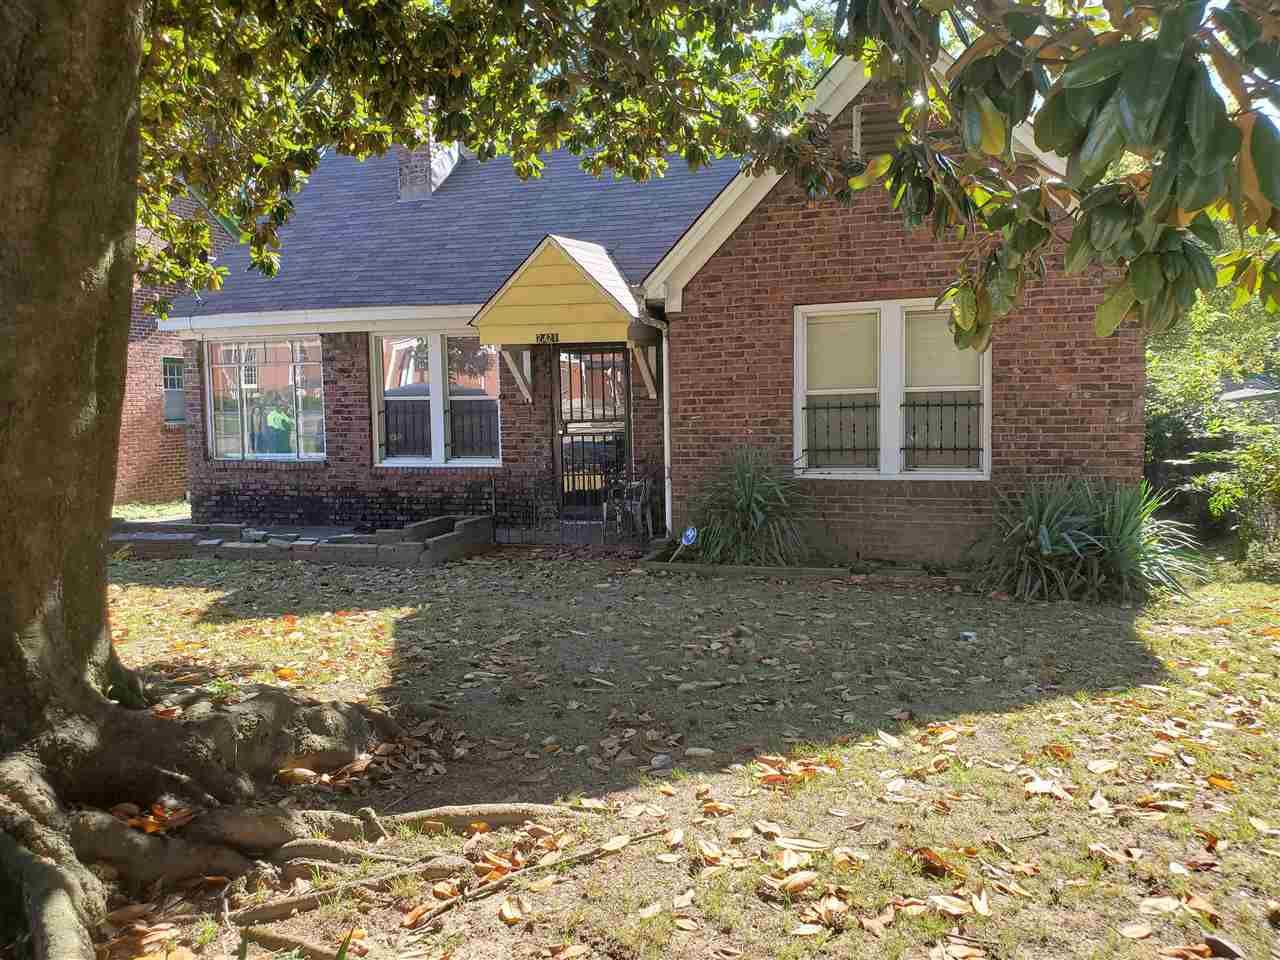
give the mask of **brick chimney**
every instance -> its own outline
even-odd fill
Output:
[[[413,149],[397,146],[395,151],[399,161],[399,198],[402,202],[419,200],[429,197],[445,180],[460,160],[460,149],[457,143],[442,145],[429,140]]]

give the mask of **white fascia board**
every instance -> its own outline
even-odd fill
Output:
[[[420,330],[425,328],[464,331],[480,304],[435,304],[431,305],[318,309],[215,314],[167,318],[158,324],[160,330],[179,334],[184,339],[205,339],[241,335],[273,336],[346,332],[391,332]]]
[[[743,171],[735,176],[647,276],[643,285],[646,299],[664,302],[667,312],[681,311],[683,287],[701,268],[782,178],[776,171],[757,178]],[[860,61],[842,57],[830,68],[820,81],[813,97],[805,108],[805,112],[819,111],[834,116],[844,109],[862,90],[870,80],[868,72]]]

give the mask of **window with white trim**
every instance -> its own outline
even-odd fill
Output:
[[[325,418],[320,337],[290,339],[211,342],[207,344],[207,388],[210,452],[215,459],[295,460],[322,459],[325,455]]]
[[[164,418],[166,423],[182,423],[186,420],[184,383],[185,375],[185,363],[182,358],[162,357],[162,378]]]
[[[500,462],[499,359],[497,348],[481,344],[478,338],[431,332],[372,337],[371,351],[376,463],[387,465],[491,465]]]
[[[990,356],[956,348],[948,324],[948,312],[935,310],[931,301],[902,301],[802,306],[795,309],[795,456],[797,468],[806,475],[841,477],[985,477],[989,470],[990,426]]]

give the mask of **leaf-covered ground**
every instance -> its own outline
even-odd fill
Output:
[[[435,570],[234,564],[204,561],[114,563],[110,599],[114,639],[126,663],[153,671],[175,693],[197,685],[229,698],[246,682],[274,681],[318,697],[364,699],[394,710],[416,734],[342,791],[315,784],[280,789],[287,803],[334,802],[398,813],[439,804],[516,800],[568,803],[586,812],[573,821],[468,837],[404,832],[378,848],[401,856],[461,851],[500,876],[513,865],[596,852],[586,863],[548,865],[418,927],[405,927],[406,914],[481,881],[477,874],[434,886],[409,880],[363,896],[342,896],[272,928],[330,946],[354,926],[369,956],[486,957],[990,957],[994,958],[1272,956],[1280,915],[1280,587],[1223,581],[1145,608],[1015,604],[957,593],[919,579],[875,587],[850,581],[735,581],[640,572],[631,562],[572,559],[516,550]],[[205,956],[235,954],[236,937],[213,916],[168,931]],[[337,882],[322,871],[303,885]]]

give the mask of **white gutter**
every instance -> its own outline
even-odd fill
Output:
[[[366,307],[211,314],[168,318],[159,322],[159,330],[181,334],[183,339],[206,339],[238,332],[253,332],[276,335],[352,332],[392,332],[420,328],[424,320],[439,329],[464,328],[481,304],[431,304],[415,306]]]

